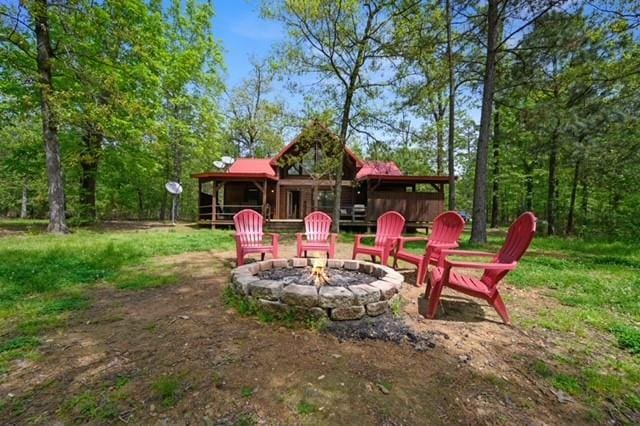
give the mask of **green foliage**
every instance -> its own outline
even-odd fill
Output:
[[[162,406],[167,407],[172,407],[180,400],[184,393],[186,384],[184,376],[170,375],[158,377],[153,383],[152,387],[154,394],[161,402]]]
[[[298,404],[297,406],[297,410],[298,414],[304,416],[309,415],[317,411],[317,408],[312,404],[305,400],[301,400]]]
[[[102,399],[90,391],[87,391],[82,394],[72,398],[68,401],[63,410],[77,418],[86,421],[112,421],[116,419],[119,413],[116,405],[111,401]]]
[[[557,374],[553,379],[553,383],[555,387],[571,395],[577,395],[581,393],[583,389],[577,378],[569,375]]]
[[[390,308],[392,313],[394,317],[399,318],[403,315],[404,307],[406,306],[407,302],[402,296],[398,295],[397,296],[393,298],[390,304]]]
[[[553,373],[549,366],[542,360],[535,360],[532,365],[532,370],[536,373],[542,377],[547,378],[552,377]]]
[[[247,386],[241,388],[241,396],[244,398],[249,398],[253,395],[254,391],[254,389],[250,387],[245,387]]]
[[[220,75],[223,55],[212,33],[213,6],[209,3],[192,0],[173,0],[161,3],[136,0],[94,2],[81,0],[70,7],[48,7],[51,40],[56,50],[52,69],[54,80],[52,101],[59,123],[58,127],[65,175],[66,208],[76,223],[94,219],[89,196],[96,196],[98,216],[105,218],[131,218],[166,217],[169,202],[162,185],[169,179],[182,181],[185,187],[183,217],[195,217],[196,184],[188,175],[206,168],[222,153],[217,102],[222,90]],[[0,38],[0,94],[0,138],[6,141],[0,151],[0,215],[19,215],[23,188],[27,189],[29,215],[42,218],[46,213],[47,197],[38,95],[39,86],[33,83],[37,77],[32,3],[1,5]],[[94,189],[90,183],[79,184],[93,178],[98,180]]]
[[[14,350],[19,349],[28,349],[38,347],[40,344],[40,340],[34,337],[28,336],[19,336],[4,342],[0,348],[0,352],[5,352]]]
[[[634,354],[640,354],[640,328],[631,326],[624,324],[615,324],[611,329],[612,333],[616,336],[618,344],[620,348],[628,350]]]

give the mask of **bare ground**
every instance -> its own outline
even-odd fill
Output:
[[[68,326],[46,337],[41,358],[33,361],[19,360],[0,384],[0,395],[10,401],[5,424],[54,423],[211,424],[379,424],[389,425],[420,424],[555,424],[588,422],[587,409],[576,401],[560,402],[554,390],[530,371],[530,363],[553,352],[553,337],[502,325],[497,314],[481,302],[448,294],[440,320],[426,321],[417,314],[417,298],[423,290],[407,284],[401,294],[408,302],[404,309],[406,322],[417,331],[430,331],[436,334],[436,347],[419,353],[408,345],[377,341],[340,342],[330,334],[299,328],[291,329],[241,316],[223,304],[222,295],[233,261],[233,253],[200,252],[156,259],[175,270],[181,278],[177,285],[140,291],[124,291],[105,286],[92,291],[93,307],[76,315]],[[541,295],[504,286],[512,313],[530,308],[531,295],[539,306],[552,302]],[[157,385],[163,377],[174,377],[179,385],[174,400],[163,400]],[[407,268],[406,280],[411,284],[416,276]],[[341,256],[347,256],[351,247],[340,245]],[[293,255],[289,248],[283,255]]]

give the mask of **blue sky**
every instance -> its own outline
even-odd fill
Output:
[[[274,44],[283,39],[284,30],[279,23],[260,18],[258,1],[238,0],[219,0],[214,3],[216,14],[214,21],[214,33],[217,39],[222,43],[224,50],[224,58],[227,68],[225,81],[230,88],[237,85],[248,76],[249,62],[251,55],[261,58],[266,57]]]

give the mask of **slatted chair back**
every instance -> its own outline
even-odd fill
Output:
[[[240,244],[243,246],[261,245],[263,238],[263,216],[254,210],[248,209],[244,209],[233,216],[236,233],[240,240]]]
[[[405,218],[400,213],[393,211],[388,211],[379,217],[377,221],[377,225],[375,241],[375,246],[384,246],[387,239],[400,237],[404,228],[405,222]]]
[[[304,220],[306,237],[308,241],[321,241],[323,242],[328,240],[332,224],[332,220],[330,216],[323,212],[315,211],[306,216]]]
[[[457,213],[453,211],[449,211],[442,213],[435,218],[432,226],[432,230],[428,244],[432,245],[457,243],[464,228],[464,219]]]
[[[525,212],[511,225],[504,243],[502,247],[493,260],[492,263],[504,263],[506,264],[519,261],[530,245],[535,234],[537,219],[533,213],[529,212]],[[486,285],[496,285],[508,272],[508,270],[486,270],[481,279]]]

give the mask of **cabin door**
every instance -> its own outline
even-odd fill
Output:
[[[299,219],[301,216],[301,207],[300,203],[301,199],[301,195],[300,191],[288,190],[286,198],[287,202],[286,209],[287,219]]]

